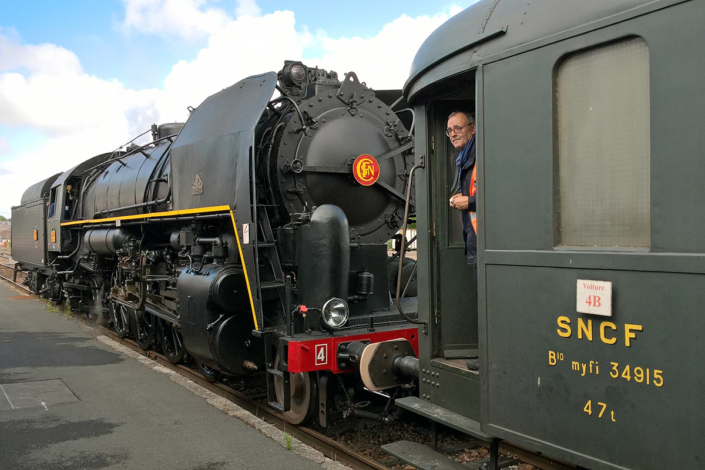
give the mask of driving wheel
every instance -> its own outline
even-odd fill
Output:
[[[177,363],[183,360],[185,351],[181,335],[176,329],[172,323],[162,319],[157,319],[156,322],[157,335],[159,343],[161,346],[163,354],[170,363]]]
[[[130,332],[130,313],[128,308],[122,304],[111,303],[111,321],[116,334],[121,338],[127,337]]]
[[[150,348],[154,339],[154,319],[153,315],[147,312],[143,312],[139,314],[134,310],[132,309],[134,326],[134,334],[135,340],[139,347],[145,350]]]
[[[205,379],[210,382],[215,382],[219,376],[219,371],[216,369],[209,366],[197,359],[195,359],[196,366]]]

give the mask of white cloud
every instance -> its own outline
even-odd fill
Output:
[[[181,36],[187,38],[192,38],[206,36],[217,31],[231,19],[222,9],[207,7],[205,0],[123,0],[126,9],[125,18],[121,26],[125,32],[135,31],[150,34],[159,34],[169,36]],[[240,3],[254,3],[254,1],[244,0]],[[251,9],[246,4],[245,9]]]
[[[117,81],[106,81],[86,74],[69,71],[54,73],[39,71],[26,77],[17,73],[0,74],[0,109],[4,109],[0,116],[0,125],[31,126],[56,137],[68,135],[90,128],[112,128],[117,132],[135,132],[134,124],[126,120],[126,113],[135,111],[148,112],[156,107],[156,97],[161,93],[155,90],[135,91],[126,89]]]
[[[207,47],[201,50],[193,61],[181,61],[174,66],[164,82],[164,88],[171,101],[163,111],[167,114],[172,114],[189,105],[196,106],[207,97],[227,87],[248,76],[265,72],[280,70],[285,59],[295,59],[301,57],[303,52],[295,27],[294,13],[287,11],[270,14],[260,17],[241,16],[210,37]],[[277,34],[260,35],[260,32],[265,29]],[[257,37],[256,42],[251,39]]]
[[[74,53],[58,46],[51,44],[29,45],[21,45],[2,34],[2,30],[0,30],[0,72],[16,70],[21,68],[33,72],[40,70],[49,72],[70,71],[77,73],[81,71],[81,68],[79,60]]]
[[[48,139],[38,151],[23,155],[19,158],[5,162],[0,169],[0,215],[10,216],[11,206],[18,205],[22,194],[31,185],[52,175],[66,170],[94,155],[110,150],[106,144],[115,138],[109,129],[89,129],[66,137]]]
[[[446,13],[433,16],[422,16],[414,18],[404,15],[385,25],[378,35],[370,38],[353,37],[333,38],[323,31],[318,33],[312,42],[319,45],[323,52],[319,58],[308,61],[323,68],[336,70],[342,76],[344,72],[354,71],[360,80],[365,82],[371,87],[377,89],[401,88],[406,81],[412,61],[417,51],[427,36],[450,17]]]
[[[261,10],[257,4],[255,0],[237,0],[238,5],[236,9],[236,14],[238,17],[243,16],[251,16],[255,17],[261,15]]]
[[[50,45],[24,45],[0,34],[0,55],[3,59],[0,73],[0,124],[11,128],[28,127],[47,139],[29,154],[17,155],[12,147],[12,133],[0,137],[0,153],[14,158],[3,163],[0,173],[0,214],[9,215],[11,206],[19,203],[20,196],[28,186],[57,172],[65,170],[94,155],[111,150],[148,128],[151,123],[162,121],[158,103],[163,100],[164,92],[155,89],[138,91],[127,89],[116,80],[106,81],[84,73],[75,55],[66,49]]]
[[[292,11],[280,11],[262,16],[254,0],[239,0],[234,21],[220,10],[208,7],[204,0],[123,0],[126,6],[125,29],[144,28],[145,32],[164,34],[169,30],[185,35],[209,34],[208,43],[192,61],[179,61],[164,80],[164,89],[131,90],[116,80],[104,80],[84,73],[78,59],[71,51],[51,44],[25,45],[0,33],[0,125],[14,127],[29,126],[48,139],[31,153],[20,156],[13,153],[11,135],[0,136],[0,151],[18,158],[4,162],[0,171],[0,215],[10,215],[10,206],[18,204],[21,195],[28,186],[55,173],[63,171],[96,154],[111,150],[147,129],[152,122],[182,121],[187,117],[186,105],[197,106],[208,96],[250,75],[279,70],[286,59],[300,59],[307,51],[318,51],[318,58],[304,61],[307,65],[336,70],[342,77],[345,72],[355,71],[360,79],[375,89],[398,88],[404,84],[415,52],[428,35],[456,11],[414,18],[403,15],[387,25],[373,38],[336,38],[321,30],[313,34],[306,29],[296,29],[295,16]]]
[[[216,33],[234,20],[222,9],[209,6],[207,0],[122,0],[125,5],[125,18],[120,26],[125,33],[137,32],[143,34],[154,34],[170,37],[180,36],[188,39],[207,36]],[[237,5],[234,11],[237,17],[259,17],[263,13],[255,0],[235,0]]]
[[[181,61],[174,66],[165,80],[165,90],[171,101],[169,109],[161,108],[164,113],[171,114],[188,105],[196,106],[208,96],[250,75],[279,70],[283,65],[284,60],[301,58],[307,48],[320,51],[319,58],[303,61],[308,65],[337,71],[341,77],[347,72],[355,71],[359,78],[375,89],[401,88],[406,80],[411,63],[416,52],[428,35],[451,16],[446,14],[413,18],[403,15],[387,25],[373,38],[332,38],[324,30],[312,35],[306,28],[298,32],[295,27],[295,14],[290,11],[279,11],[259,17],[242,16],[228,24],[210,37],[208,44],[193,61]],[[264,29],[270,32],[266,35],[259,34]]]

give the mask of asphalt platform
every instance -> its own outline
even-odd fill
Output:
[[[0,469],[15,470],[121,469],[154,470],[286,469],[291,470],[346,468],[294,439],[290,450],[286,450],[284,433],[256,418],[235,405],[101,335],[97,335],[83,324],[51,308],[40,300],[25,295],[0,281]]]

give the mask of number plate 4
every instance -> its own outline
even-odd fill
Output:
[[[320,344],[315,346],[315,366],[325,365],[328,363],[327,348],[327,344]]]

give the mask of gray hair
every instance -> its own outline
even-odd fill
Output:
[[[473,124],[475,123],[475,119],[472,113],[463,111],[454,111],[448,116],[447,120],[448,120],[452,117],[458,114],[463,114],[467,117],[468,125]]]

